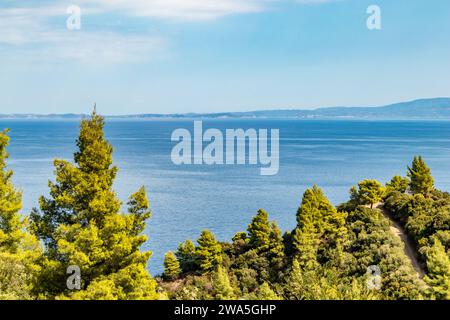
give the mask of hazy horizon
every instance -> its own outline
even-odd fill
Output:
[[[256,109],[252,109],[237,111],[230,111],[222,110],[224,111],[206,112],[194,112],[188,111],[180,113],[163,113],[153,112],[131,113],[120,113],[114,114],[106,113],[102,112],[102,108],[97,105],[96,108],[98,112],[104,116],[109,117],[113,117],[141,115],[149,114],[162,115],[192,114],[210,114],[233,113],[242,113],[279,111],[311,111],[332,108],[346,108],[350,109],[355,108],[377,108],[389,106],[403,103],[407,103],[426,100],[446,99],[450,99],[450,97],[437,97],[433,98],[419,98],[411,100],[405,101],[398,101],[394,102],[384,105],[379,105],[357,106],[346,105],[338,106],[339,105],[331,106],[314,107],[308,108],[309,107],[290,108]],[[24,115],[34,115],[38,116],[55,115],[89,115],[93,109],[93,105],[90,112],[84,113],[69,112],[65,113],[4,113],[0,112],[0,116],[3,115],[9,116],[10,115],[15,115],[19,116]]]

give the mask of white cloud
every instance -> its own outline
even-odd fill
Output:
[[[80,61],[79,62],[100,64],[148,60],[163,56],[168,42],[161,37],[142,32],[138,34],[124,34],[116,32],[92,31],[81,30],[73,31],[68,30],[65,25],[66,7],[62,6],[48,6],[44,7],[12,8],[0,9],[0,46],[4,47],[3,61],[22,59],[32,62],[59,59]],[[62,16],[60,28],[48,23],[50,18]],[[91,9],[88,13],[94,13]]]
[[[47,47],[47,51],[50,56],[55,56],[64,59],[73,60],[88,64],[110,64],[126,62],[136,62],[153,60],[163,56],[166,48],[166,40],[161,38],[138,35],[131,35],[125,36],[112,33],[99,32],[97,33],[86,33],[76,32],[74,35]]]
[[[12,1],[17,7],[8,7],[4,10],[0,3],[0,16],[8,14],[17,15],[31,15],[43,17],[47,17],[61,15],[65,14],[65,8],[72,4],[81,7],[83,14],[101,14],[115,11],[125,15],[157,18],[164,19],[193,20],[207,20],[216,19],[227,15],[251,13],[264,11],[269,3],[278,2],[281,0],[74,0],[65,2],[59,1]]]
[[[169,19],[194,20],[207,20],[216,19],[227,15],[249,13],[259,12],[265,10],[266,6],[272,0],[79,0],[79,5],[89,7],[101,11],[119,11],[134,16],[139,16]]]
[[[110,13],[115,13],[126,16],[168,20],[195,21],[205,21],[217,19],[230,15],[255,13],[267,10],[270,4],[285,1],[295,1],[301,4],[330,2],[335,0],[73,0],[69,1],[43,0],[39,1],[31,0],[10,0],[0,5],[0,46],[6,46],[13,49],[16,54],[21,48],[25,54],[32,57],[37,46],[40,51],[34,56],[40,56],[44,51],[51,58],[73,59],[84,62],[95,61],[109,62],[132,61],[152,58],[164,52],[168,41],[157,36],[147,34],[145,30],[141,30],[135,35],[125,34],[118,30],[108,32],[100,31],[88,31],[83,29],[78,31],[70,31],[66,29],[64,21],[68,16],[66,12],[68,6],[72,4],[81,7],[82,18],[88,15],[106,15]],[[60,28],[54,25],[54,18],[61,18]],[[53,24],[49,23],[53,19]]]
[[[342,0],[296,0],[297,3],[304,4],[314,4],[327,3],[340,1]]]
[[[141,30],[136,34],[122,33],[122,29],[108,32],[87,30],[71,31],[66,29],[64,22],[67,16],[66,9],[71,4],[79,6],[83,17],[89,15],[104,15],[112,12],[127,16],[136,16],[160,19],[191,21],[213,20],[227,15],[260,12],[268,2],[277,0],[76,0],[64,3],[52,0],[33,1],[27,0],[19,1],[11,0],[0,5],[0,46],[6,46],[9,51],[9,58],[15,59],[19,57],[33,59],[40,59],[44,56],[49,59],[59,58],[87,62],[113,62],[147,60],[159,55],[163,55],[168,41],[160,37],[147,34],[145,30]],[[55,26],[54,18],[61,18],[60,27]]]

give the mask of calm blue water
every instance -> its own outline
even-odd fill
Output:
[[[259,208],[265,208],[284,231],[295,226],[295,213],[305,188],[317,184],[324,189],[331,201],[336,204],[346,200],[349,188],[359,180],[366,178],[373,178],[384,182],[397,173],[403,175],[414,154],[423,155],[433,172],[438,187],[450,191],[450,122],[436,121],[313,121],[281,120],[228,120],[204,121],[204,128],[212,127],[224,130],[228,128],[280,128],[280,170],[277,176],[259,176],[259,166],[174,166],[169,155],[174,144],[170,140],[171,132],[177,128],[193,129],[193,121],[107,120],[106,135],[115,148],[115,162],[120,169],[115,188],[123,201],[141,185],[145,185],[149,194],[153,215],[149,222],[147,232],[149,240],[144,249],[151,249],[154,254],[150,262],[150,270],[155,274],[161,272],[164,253],[169,250],[175,250],[179,242],[189,238],[195,240],[203,229],[210,228],[220,240],[229,240],[234,233],[245,229],[251,218]],[[24,190],[24,213],[28,213],[36,205],[39,195],[48,193],[47,180],[53,178],[52,160],[56,158],[71,159],[75,148],[74,142],[78,132],[78,121],[36,120],[0,120],[0,128],[7,127],[12,128],[9,166],[15,171],[14,182]]]

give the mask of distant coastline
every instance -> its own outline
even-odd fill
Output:
[[[384,106],[370,107],[328,107],[309,110],[304,109],[269,110],[238,112],[202,113],[155,114],[153,113],[146,114],[114,115],[106,116],[106,118],[113,119],[322,119],[349,120],[353,119],[358,120],[369,119],[392,120],[450,120],[450,98],[434,98],[432,99],[420,99],[412,101],[397,103]],[[0,119],[79,119],[88,116],[84,114],[71,114],[0,114]]]

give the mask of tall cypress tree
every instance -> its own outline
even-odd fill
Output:
[[[408,166],[408,172],[407,174],[410,179],[410,188],[412,192],[416,194],[419,193],[426,195],[431,192],[434,188],[434,180],[431,174],[431,170],[430,170],[421,156],[415,156],[412,163],[411,167]]]
[[[104,119],[94,111],[90,118],[82,120],[77,144],[78,150],[74,155],[74,164],[64,160],[54,160],[56,182],[49,182],[50,198],[40,197],[40,210],[34,209],[31,215],[34,231],[46,244],[46,260],[43,264],[46,271],[42,273],[41,292],[51,297],[70,297],[76,299],[157,299],[156,283],[147,272],[146,265],[152,252],[141,252],[140,247],[147,239],[143,234],[146,220],[150,217],[149,205],[144,187],[131,196],[128,203],[128,213],[120,213],[121,203],[113,189],[113,183],[118,170],[113,164],[112,154],[113,148],[104,136]],[[69,266],[77,266],[81,272],[81,290],[73,292],[66,287],[66,271]]]
[[[0,300],[5,299],[29,299],[34,298],[32,294],[34,278],[39,269],[35,262],[41,256],[41,250],[39,242],[36,238],[26,231],[28,224],[28,219],[22,218],[19,212],[22,207],[22,194],[14,186],[11,181],[13,172],[6,169],[6,160],[8,156],[6,149],[9,142],[9,138],[6,130],[0,133]]]

